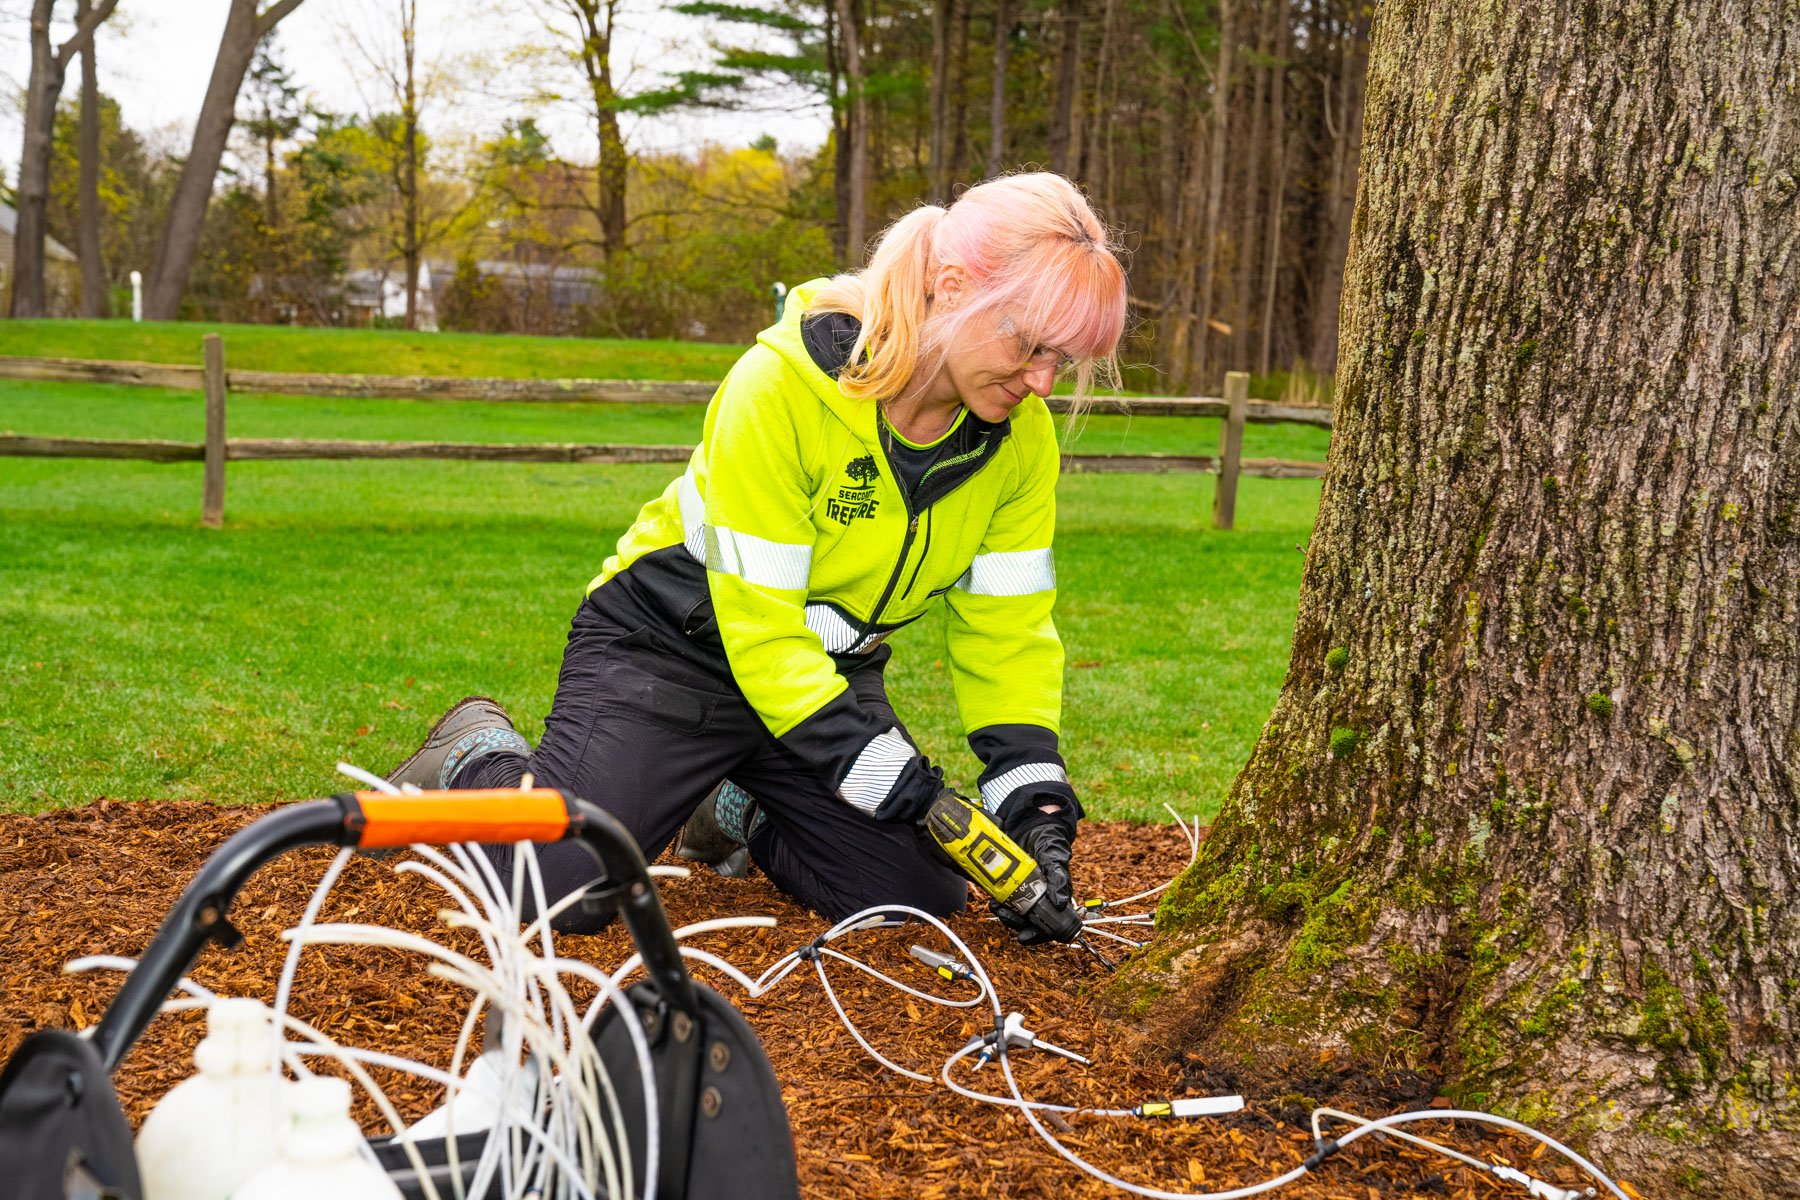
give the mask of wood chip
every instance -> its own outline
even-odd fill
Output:
[[[810,971],[798,974],[765,998],[746,1001],[736,987],[696,965],[695,972],[741,1007],[769,1055],[788,1101],[803,1195],[821,1200],[903,1200],[997,1196],[1114,1200],[1120,1193],[1068,1166],[1034,1136],[1017,1114],[894,1076],[869,1060],[837,1021]],[[29,816],[0,814],[0,928],[9,931],[0,964],[0,1062],[36,1027],[91,1024],[119,988],[117,973],[63,976],[63,962],[96,950],[139,955],[207,855],[265,808],[192,802],[103,803]],[[1011,1055],[1012,1067],[1031,1098],[1077,1106],[1122,1107],[1148,1096],[1201,1094],[1222,1089],[1183,1083],[1192,1065],[1146,1055],[1135,1032],[1103,1008],[1100,968],[1077,948],[1020,949],[979,904],[951,923],[987,965],[1007,1004],[1047,1038],[1095,1058],[1092,1069],[1022,1050]],[[293,994],[294,1015],[351,1044],[448,1066],[468,998],[408,955],[388,949],[334,947],[304,954]],[[1084,1117],[1054,1125],[1059,1139],[1104,1169],[1141,1184],[1172,1190],[1236,1187],[1289,1171],[1311,1151],[1310,1136],[1281,1123],[1286,1109],[1255,1105],[1233,1117],[1187,1122]],[[256,874],[232,907],[248,939],[237,953],[208,946],[189,974],[224,994],[272,997],[287,945],[276,933],[297,920],[333,851],[317,847],[282,855]],[[707,873],[661,884],[673,925],[744,912],[775,915],[780,928],[720,934],[711,948],[753,975],[828,926],[781,896],[762,875],[731,881]],[[855,970],[828,968],[841,1000],[870,1042],[900,1063],[935,1076],[944,1058],[989,1023],[969,1013],[916,1002]],[[1424,1154],[1370,1146],[1363,1154],[1340,1156],[1280,1195],[1285,1200],[1361,1200],[1370,1186],[1385,1196],[1488,1200],[1491,1182]],[[445,897],[420,877],[393,873],[396,861],[351,858],[325,919],[367,921],[417,933],[481,958],[479,935],[442,926]],[[1122,895],[1162,883],[1187,860],[1187,845],[1173,828],[1086,821],[1075,860],[1080,895]],[[156,1019],[113,1080],[134,1123],[171,1085],[190,1074],[204,1019],[192,1013]],[[909,943],[934,944],[917,926],[852,935],[837,947],[922,990],[941,983],[907,954]],[[616,926],[593,936],[559,938],[561,952],[596,965],[617,964],[630,952],[629,938]],[[407,1120],[440,1104],[441,1089],[381,1068],[373,1070]],[[1471,1155],[1529,1155],[1532,1144],[1455,1129],[1434,1132]],[[359,1096],[356,1116],[371,1134],[385,1129],[371,1102]],[[1003,1086],[992,1066],[976,1077],[990,1092]]]

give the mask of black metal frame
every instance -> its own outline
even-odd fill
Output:
[[[117,1067],[209,940],[234,949],[243,939],[229,919],[229,906],[257,869],[284,852],[310,845],[359,846],[365,822],[356,796],[345,794],[278,809],[235,834],[211,856],[183,893],[94,1030],[92,1042],[109,1074]],[[673,1009],[698,1020],[699,1002],[640,849],[618,820],[587,801],[565,796],[569,819],[564,837],[580,840],[595,854],[606,883],[580,902],[590,908],[612,906],[620,913],[660,997]]]

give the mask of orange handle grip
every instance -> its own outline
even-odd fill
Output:
[[[396,847],[416,843],[438,844],[467,841],[502,843],[521,841],[548,842],[560,840],[567,834],[571,819],[568,805],[561,793],[551,789],[495,789],[489,790],[439,791],[399,796],[373,792],[354,793],[362,816],[362,830],[356,844],[364,848]]]

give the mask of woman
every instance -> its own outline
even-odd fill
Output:
[[[1126,311],[1125,279],[1104,228],[1068,180],[1041,172],[999,178],[970,189],[949,208],[921,207],[886,230],[864,272],[795,287],[781,319],[735,365],[708,406],[703,439],[684,474],[644,507],[594,581],[573,623],[553,707],[534,752],[494,702],[473,696],[452,709],[392,779],[429,788],[515,787],[523,775],[606,806],[653,857],[706,802],[691,831],[715,824],[790,895],[831,919],[877,903],[905,903],[941,915],[962,910],[967,884],[934,855],[916,825],[943,788],[942,774],[913,747],[884,693],[885,639],[942,597],[949,613],[947,655],[969,744],[982,762],[980,801],[1039,863],[1066,909],[1070,847],[1081,811],[1057,748],[1063,654],[1050,614],[1055,592],[1051,547],[1059,456],[1045,397],[1061,369],[1072,369],[1078,399],[1112,366]],[[539,851],[552,896],[593,883],[596,869],[584,849],[566,844]],[[563,928],[590,929],[593,919],[569,910]],[[510,868],[511,848],[493,847],[497,866]]]

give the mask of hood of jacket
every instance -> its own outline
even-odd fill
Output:
[[[819,277],[789,290],[781,320],[758,335],[758,342],[778,354],[797,376],[841,421],[867,443],[874,446],[878,436],[876,403],[844,394],[836,375],[847,358],[861,327],[855,318],[842,314],[823,314],[823,321],[812,324],[810,342],[805,324],[818,290],[830,281]]]

